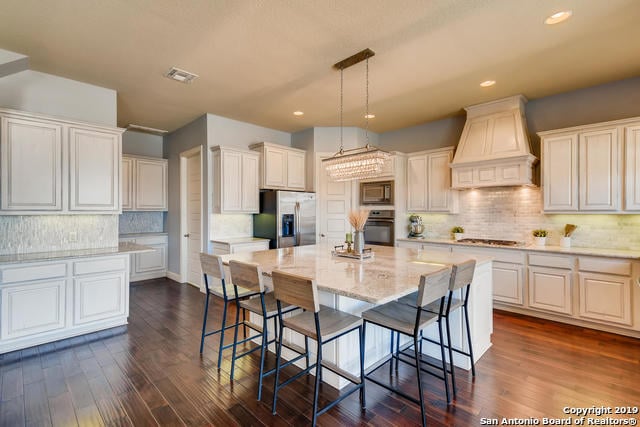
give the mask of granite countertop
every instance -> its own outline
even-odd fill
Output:
[[[571,255],[586,255],[640,260],[640,251],[634,250],[599,248],[571,247],[567,248],[554,245],[539,246],[532,244],[524,244],[517,246],[501,246],[478,243],[459,242],[454,240],[445,239],[411,238],[399,238],[398,241],[417,242],[478,247],[497,249],[524,250],[529,251],[564,254]]]
[[[131,238],[142,237],[163,236],[168,236],[168,232],[143,232],[141,233],[127,233],[119,234],[119,238]]]
[[[133,243],[120,243],[118,247],[114,247],[94,249],[87,249],[60,251],[45,252],[4,255],[0,256],[0,265],[5,264],[28,262],[48,261],[53,260],[62,260],[74,258],[100,256],[133,253],[149,252],[155,250],[148,246],[140,245]]]
[[[211,239],[211,243],[232,244],[236,244],[249,243],[269,241],[269,239],[253,237],[249,236],[249,237],[226,238],[219,238]]]
[[[376,304],[382,304],[416,291],[421,275],[436,272],[448,265],[461,262],[473,258],[477,260],[478,265],[492,261],[490,256],[463,254],[437,254],[406,248],[367,245],[374,250],[374,258],[359,260],[331,255],[332,247],[326,244],[313,245],[276,249],[265,251],[221,255],[224,264],[228,264],[229,259],[260,264],[265,275],[269,276],[275,268],[292,273],[314,278],[320,290]]]

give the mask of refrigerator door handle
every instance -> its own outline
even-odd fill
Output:
[[[296,201],[295,206],[295,211],[294,209],[295,215],[294,234],[295,242],[295,246],[300,246],[300,202]]]

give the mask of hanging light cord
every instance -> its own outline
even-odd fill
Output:
[[[368,134],[369,128],[369,58],[367,58],[366,61],[366,109],[365,120],[366,118],[365,127],[365,132],[367,150],[369,147],[369,132]]]
[[[344,152],[343,147],[343,70],[341,67],[340,72],[340,148],[339,153],[343,153]]]

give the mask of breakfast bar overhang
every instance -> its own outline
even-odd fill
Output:
[[[490,256],[431,252],[399,247],[371,246],[375,256],[362,260],[331,255],[331,247],[324,244],[222,255],[225,266],[230,259],[261,265],[267,286],[271,286],[270,275],[276,269],[314,278],[318,287],[321,304],[357,315],[374,306],[395,300],[416,291],[422,274],[427,274],[441,269],[443,265],[457,264],[470,258],[476,259],[476,267],[470,293],[468,306],[471,328],[471,338],[475,360],[481,358],[491,345],[491,335],[493,327],[492,312],[492,264]],[[325,347],[323,358],[354,374],[358,373],[358,337],[348,335]],[[388,357],[390,350],[390,332],[369,324],[366,333],[365,366],[369,367]],[[467,350],[467,338],[460,309],[451,313],[452,342],[455,347]],[[339,389],[345,386],[348,382],[329,372],[322,375],[325,382]],[[301,346],[305,342],[295,332],[285,330],[285,340]],[[454,354],[454,364],[464,369],[470,369],[468,358]],[[438,346],[425,345],[422,353],[440,359]],[[437,324],[425,330],[425,337],[437,337]],[[293,355],[283,351],[283,358]]]

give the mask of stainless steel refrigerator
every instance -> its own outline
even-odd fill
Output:
[[[270,249],[316,244],[316,202],[315,193],[274,190],[263,190],[260,194],[260,214],[254,214],[253,225],[254,237],[266,238],[270,239]]]

